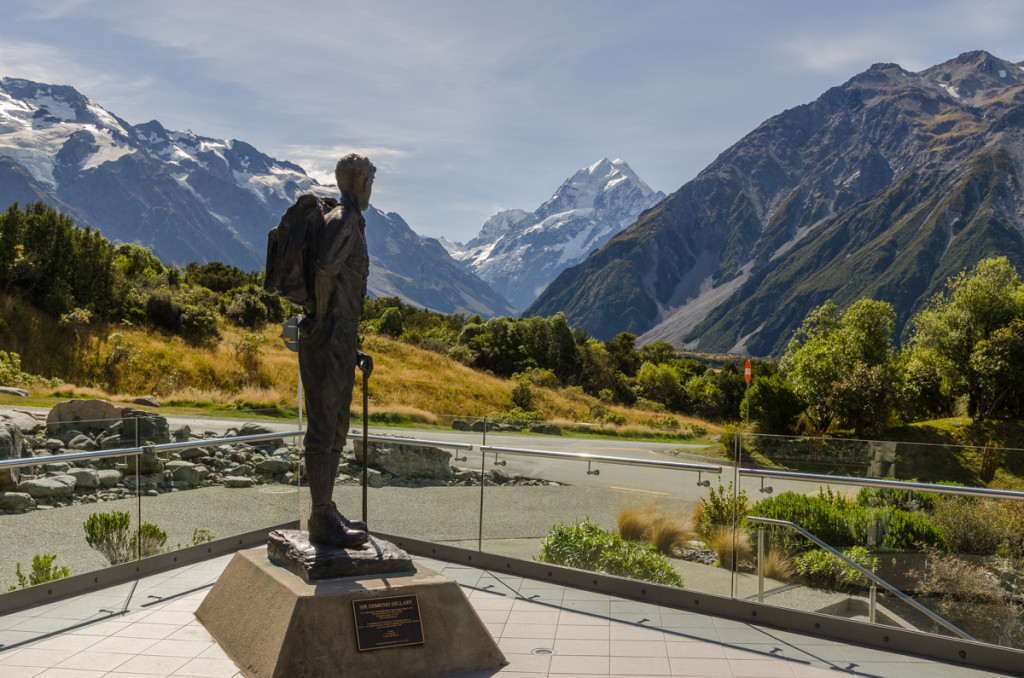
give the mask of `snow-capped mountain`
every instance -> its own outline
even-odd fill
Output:
[[[245,142],[204,137],[188,131],[169,131],[156,121],[133,126],[70,88],[5,77],[0,80],[0,210],[11,204],[43,201],[72,216],[79,225],[96,227],[110,241],[137,243],[153,251],[164,262],[179,266],[192,262],[220,261],[253,271],[264,266],[267,232],[277,225],[283,212],[303,193],[336,194],[336,188],[320,185],[297,165],[268,156]],[[435,240],[418,237],[397,214],[385,214],[373,208],[367,214],[371,268],[370,294],[397,296],[409,303],[448,313],[477,313],[486,317],[511,314],[514,310],[491,287],[453,260]]]
[[[440,241],[454,257],[465,264],[520,310],[527,308],[553,279],[563,270],[578,263],[636,220],[642,212],[665,198],[664,193],[652,190],[623,160],[603,160],[581,170],[565,181],[552,197],[532,213],[517,209],[505,210],[489,218],[477,236],[464,246],[447,240]]]
[[[98,228],[109,240],[140,243],[171,264],[221,260],[249,270],[263,266],[265,235],[299,194],[318,188],[299,166],[270,158],[244,142],[206,138],[190,132],[168,132],[156,121],[133,126],[71,88],[12,78],[0,79],[0,205],[41,199],[71,214],[78,222]]]

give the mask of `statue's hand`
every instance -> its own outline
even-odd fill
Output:
[[[357,367],[363,372],[365,377],[368,379],[373,370],[373,361],[372,356],[361,351],[357,350]]]
[[[308,316],[303,318],[299,325],[300,333],[310,339],[315,341],[320,339],[327,327],[329,323],[321,321],[316,316]]]

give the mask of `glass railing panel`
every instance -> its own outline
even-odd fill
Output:
[[[527,560],[545,558],[550,562],[676,585],[722,595],[729,594],[728,573],[699,563],[706,553],[694,527],[694,509],[705,488],[697,485],[698,473],[642,463],[659,458],[645,444],[628,441],[564,441],[560,444],[550,438],[532,437],[524,441],[548,443],[547,455],[495,451],[486,453],[491,482],[484,491],[483,550]],[[572,454],[591,454],[591,459],[573,458]],[[601,462],[601,456],[617,459],[617,463]]]
[[[368,439],[367,523],[370,531],[475,549],[479,532],[480,486],[479,453],[465,449],[470,444],[462,441],[462,436],[438,435],[431,431],[403,431],[401,435],[377,430]],[[336,501],[345,515],[362,517],[362,472],[363,444],[361,431],[352,431],[346,457],[350,462],[346,471],[351,477],[334,487]]]
[[[203,445],[202,441],[225,435],[256,435],[295,429],[295,424],[265,423],[236,418],[224,425],[216,418],[178,417],[176,421],[157,412],[112,409],[110,417],[59,422],[40,420],[13,438],[8,456],[32,458],[36,463],[13,470],[5,469],[0,519],[0,588],[20,585],[15,569],[18,562],[27,579],[35,556],[55,556],[49,569],[76,575],[137,557],[139,523],[144,524],[143,554],[151,555],[294,520],[298,517],[298,438],[288,437],[256,441]],[[113,450],[153,445],[153,449],[137,455],[101,456]],[[180,444],[194,444],[179,450]]]
[[[761,478],[745,473],[740,488],[749,500],[751,515],[792,521],[858,562],[910,598],[910,602],[878,585],[874,618],[875,622],[949,636],[957,633],[915,606],[915,602],[980,641],[1021,648],[1024,636],[1023,599],[1018,595],[1017,581],[1021,578],[1024,532],[1024,503],[1018,499],[968,496],[1014,463],[1011,451],[937,445],[749,436],[744,442],[744,459],[766,468],[797,470],[817,475],[810,478]],[[793,531],[775,526],[765,528],[765,602],[865,621],[871,620],[871,582]],[[889,478],[930,483],[952,480],[964,487],[941,492],[920,488],[867,486]],[[738,578],[737,596],[754,599],[758,594],[757,579]],[[756,552],[756,527],[748,523],[745,529]],[[792,569],[797,571],[789,576],[769,576]],[[853,483],[838,480],[840,475],[854,477]]]

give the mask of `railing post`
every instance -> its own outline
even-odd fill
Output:
[[[763,526],[758,526],[757,556],[758,580],[758,603],[764,603],[764,559],[765,555],[764,546],[764,530]]]
[[[873,582],[869,591],[869,623],[876,623],[876,609],[877,587]]]

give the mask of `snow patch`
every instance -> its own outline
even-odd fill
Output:
[[[946,90],[949,94],[955,98],[959,99],[960,95],[955,88],[950,85],[946,84],[941,84],[941,87]]]
[[[110,130],[104,129],[89,129],[99,149],[83,164],[82,170],[94,169],[108,162],[113,162],[126,155],[133,154],[134,150],[115,141]]]
[[[1001,78],[1005,78],[1007,77],[1007,73],[1005,70],[1001,69],[999,71],[999,77]]]
[[[77,119],[77,115],[74,109],[66,102],[54,98],[48,95],[42,95],[29,100],[28,102],[40,109],[44,108],[53,116],[65,122],[73,122]]]

